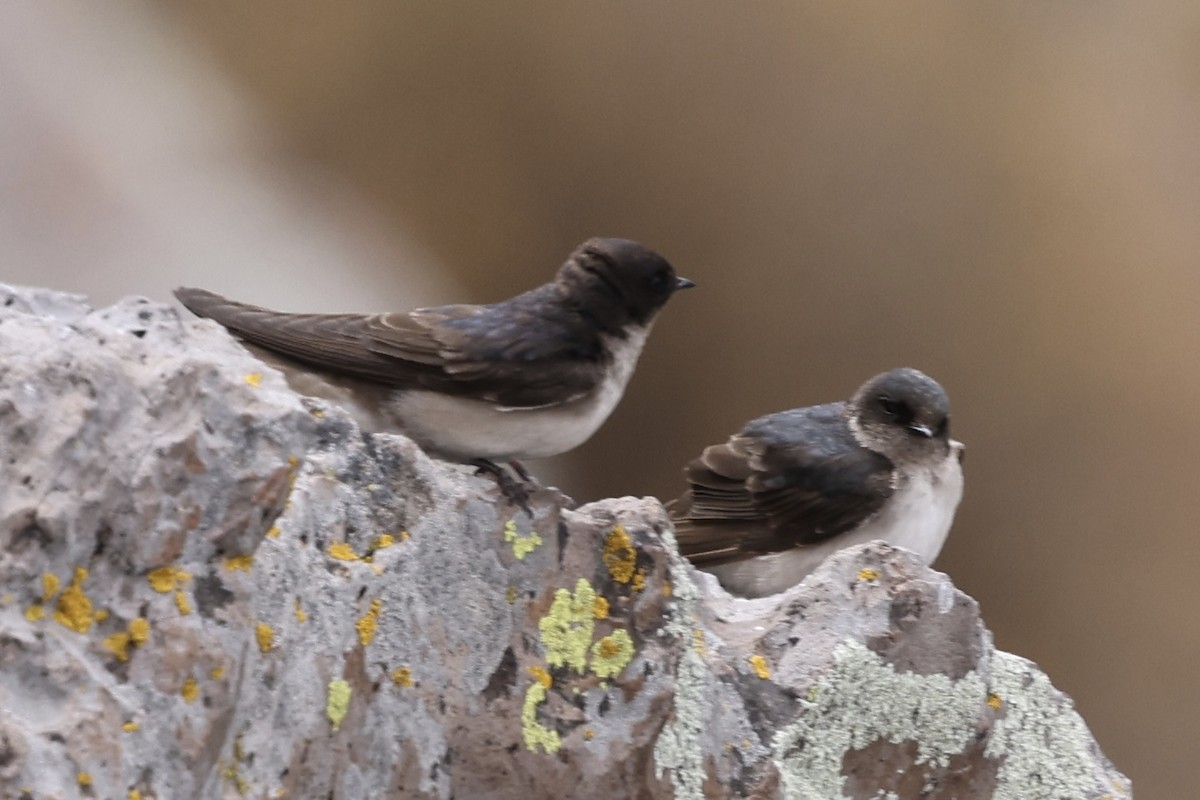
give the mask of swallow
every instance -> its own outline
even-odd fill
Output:
[[[947,393],[935,380],[915,369],[901,367],[866,380],[850,400],[778,412],[755,419],[725,443],[708,447],[685,468],[686,492],[668,505],[681,553],[701,569],[713,573],[729,592],[751,598],[775,594],[799,582],[837,549],[878,539],[915,552],[927,565],[933,562],[942,548],[963,493],[963,445],[949,436],[950,411]]]

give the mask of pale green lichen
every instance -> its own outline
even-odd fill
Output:
[[[327,692],[326,714],[332,725],[334,731],[340,730],[340,726],[348,711],[352,693],[351,685],[343,679],[335,678],[329,682]]]
[[[531,531],[526,537],[519,534],[515,520],[511,519],[504,525],[504,540],[512,545],[514,556],[519,560],[523,560],[525,556],[533,551],[544,542],[536,531]]]
[[[1047,678],[1022,659],[998,651],[992,660],[992,687],[975,671],[957,680],[945,676],[895,672],[894,667],[861,643],[847,640],[834,648],[834,666],[809,693],[805,710],[799,721],[777,732],[771,747],[782,777],[786,797],[842,797],[844,754],[880,740],[916,743],[918,762],[944,768],[951,757],[962,753],[975,742],[976,726],[991,697],[1000,696],[1007,712],[997,720],[984,755],[1001,760],[994,800],[1042,800],[1103,794],[1095,757],[1089,750],[1091,738],[1080,717],[1066,706]]]
[[[553,680],[547,671],[535,666],[531,670],[534,676],[534,681],[527,690],[522,709],[521,717],[523,737],[527,748],[534,753],[540,746],[547,755],[555,753],[561,748],[561,738],[557,732],[541,724],[536,718],[538,706],[545,701]]]
[[[709,676],[701,653],[694,645],[693,631],[698,618],[699,591],[689,574],[685,563],[680,560],[670,566],[672,600],[663,632],[674,639],[682,649],[675,677],[674,710],[673,717],[663,728],[655,745],[654,756],[658,777],[669,772],[677,800],[703,800],[705,775],[703,750],[701,741],[707,721],[711,718],[712,695],[708,687]],[[662,535],[671,549],[674,545],[673,532],[667,531]]]
[[[1003,704],[1005,715],[996,719],[984,756],[1003,759],[993,800],[1038,800],[1045,798],[1104,796],[1115,800],[1132,797],[1132,788],[1122,775],[1112,780],[1099,765],[1103,763],[1085,722],[1071,706],[1070,701],[1054,688],[1047,676],[1026,660],[1011,654],[997,651],[992,661],[992,690]]]
[[[573,594],[564,588],[558,589],[551,607],[539,622],[540,639],[546,650],[547,662],[552,666],[573,668],[581,674],[585,671],[588,649],[591,644],[595,625],[596,591],[586,579],[579,578]]]
[[[976,673],[955,681],[946,676],[895,672],[891,665],[858,641],[845,641],[833,648],[834,668],[820,679],[814,702],[805,702],[806,709],[797,722],[776,732],[772,746],[788,797],[841,797],[843,756],[848,750],[861,749],[880,739],[896,742],[914,741],[918,749],[917,762],[943,767],[950,756],[961,752],[971,739],[982,708],[986,707],[987,687]]]
[[[589,651],[591,656],[591,672],[603,680],[617,676],[634,658],[635,648],[629,632],[621,627],[592,643],[596,620],[607,617],[609,608],[607,601],[599,596],[588,580],[579,577],[573,593],[564,587],[557,590],[550,608],[538,623],[541,641],[546,650],[546,662],[553,667],[566,667],[582,674],[588,666]],[[540,746],[546,753],[554,753],[561,747],[561,740],[558,733],[536,721],[537,708],[546,698],[553,681],[549,673],[540,667],[531,667],[536,682],[527,689],[521,717],[525,744],[531,751]]]
[[[601,679],[616,677],[633,658],[635,650],[633,642],[627,630],[619,628],[595,643],[591,649],[592,658],[591,671]]]

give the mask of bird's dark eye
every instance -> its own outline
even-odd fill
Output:
[[[948,434],[949,417],[943,417],[935,430],[935,436],[941,438]]]
[[[880,407],[885,415],[899,423],[907,425],[912,421],[912,413],[908,405],[902,402],[898,402],[886,397],[879,398]]]
[[[648,284],[651,289],[656,292],[664,291],[669,285],[671,281],[671,277],[667,270],[659,270],[651,275],[648,280]]]

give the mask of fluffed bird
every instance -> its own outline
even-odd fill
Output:
[[[949,437],[949,399],[940,384],[917,369],[899,368],[871,377],[846,401],[778,412],[753,420],[725,443],[708,447],[684,469],[690,489],[668,506],[681,552],[697,566],[714,574],[730,593],[754,598],[777,593],[801,581],[831,553],[854,544],[880,539],[914,552],[927,564],[934,562],[944,543],[963,493],[963,445]]]

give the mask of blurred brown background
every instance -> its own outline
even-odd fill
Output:
[[[497,300],[546,280],[575,243],[597,233],[646,241],[701,285],[667,307],[625,401],[599,435],[559,466],[539,464],[580,501],[621,493],[676,495],[682,463],[759,413],[846,397],[866,376],[896,365],[918,366],[944,382],[955,404],[954,434],[969,445],[967,494],[939,566],[981,602],[999,646],[1036,660],[1076,702],[1106,751],[1146,798],[1193,795],[1200,622],[1193,585],[1200,563],[1196,539],[1200,323],[1200,5],[1180,1],[1133,5],[1077,3],[437,3],[198,0],[140,4],[74,24],[83,7],[56,0],[38,18],[42,48],[0,38],[0,70],[20,73],[28,102],[43,81],[71,82],[60,43],[140,30],[139,57],[174,67],[172,91],[130,91],[137,101],[106,110],[132,129],[156,130],[166,160],[176,139],[189,142],[188,161],[207,164],[218,151],[225,173],[199,168],[207,206],[179,206],[179,232],[153,219],[163,246],[89,269],[88,231],[57,229],[62,202],[84,191],[70,174],[38,197],[37,228],[0,220],[1,279],[41,282],[56,262],[82,265],[53,281],[109,299],[127,291],[157,295],[184,281],[292,309],[382,310],[432,302]],[[111,44],[77,79],[110,86],[145,79],[145,70],[115,66],[131,49]],[[34,184],[63,156],[37,136],[18,160]],[[229,187],[265,163],[261,187],[234,193]],[[30,213],[24,184],[0,204]],[[83,128],[64,94],[61,126]],[[149,169],[148,188],[176,177]],[[281,246],[289,224],[302,232]]]

